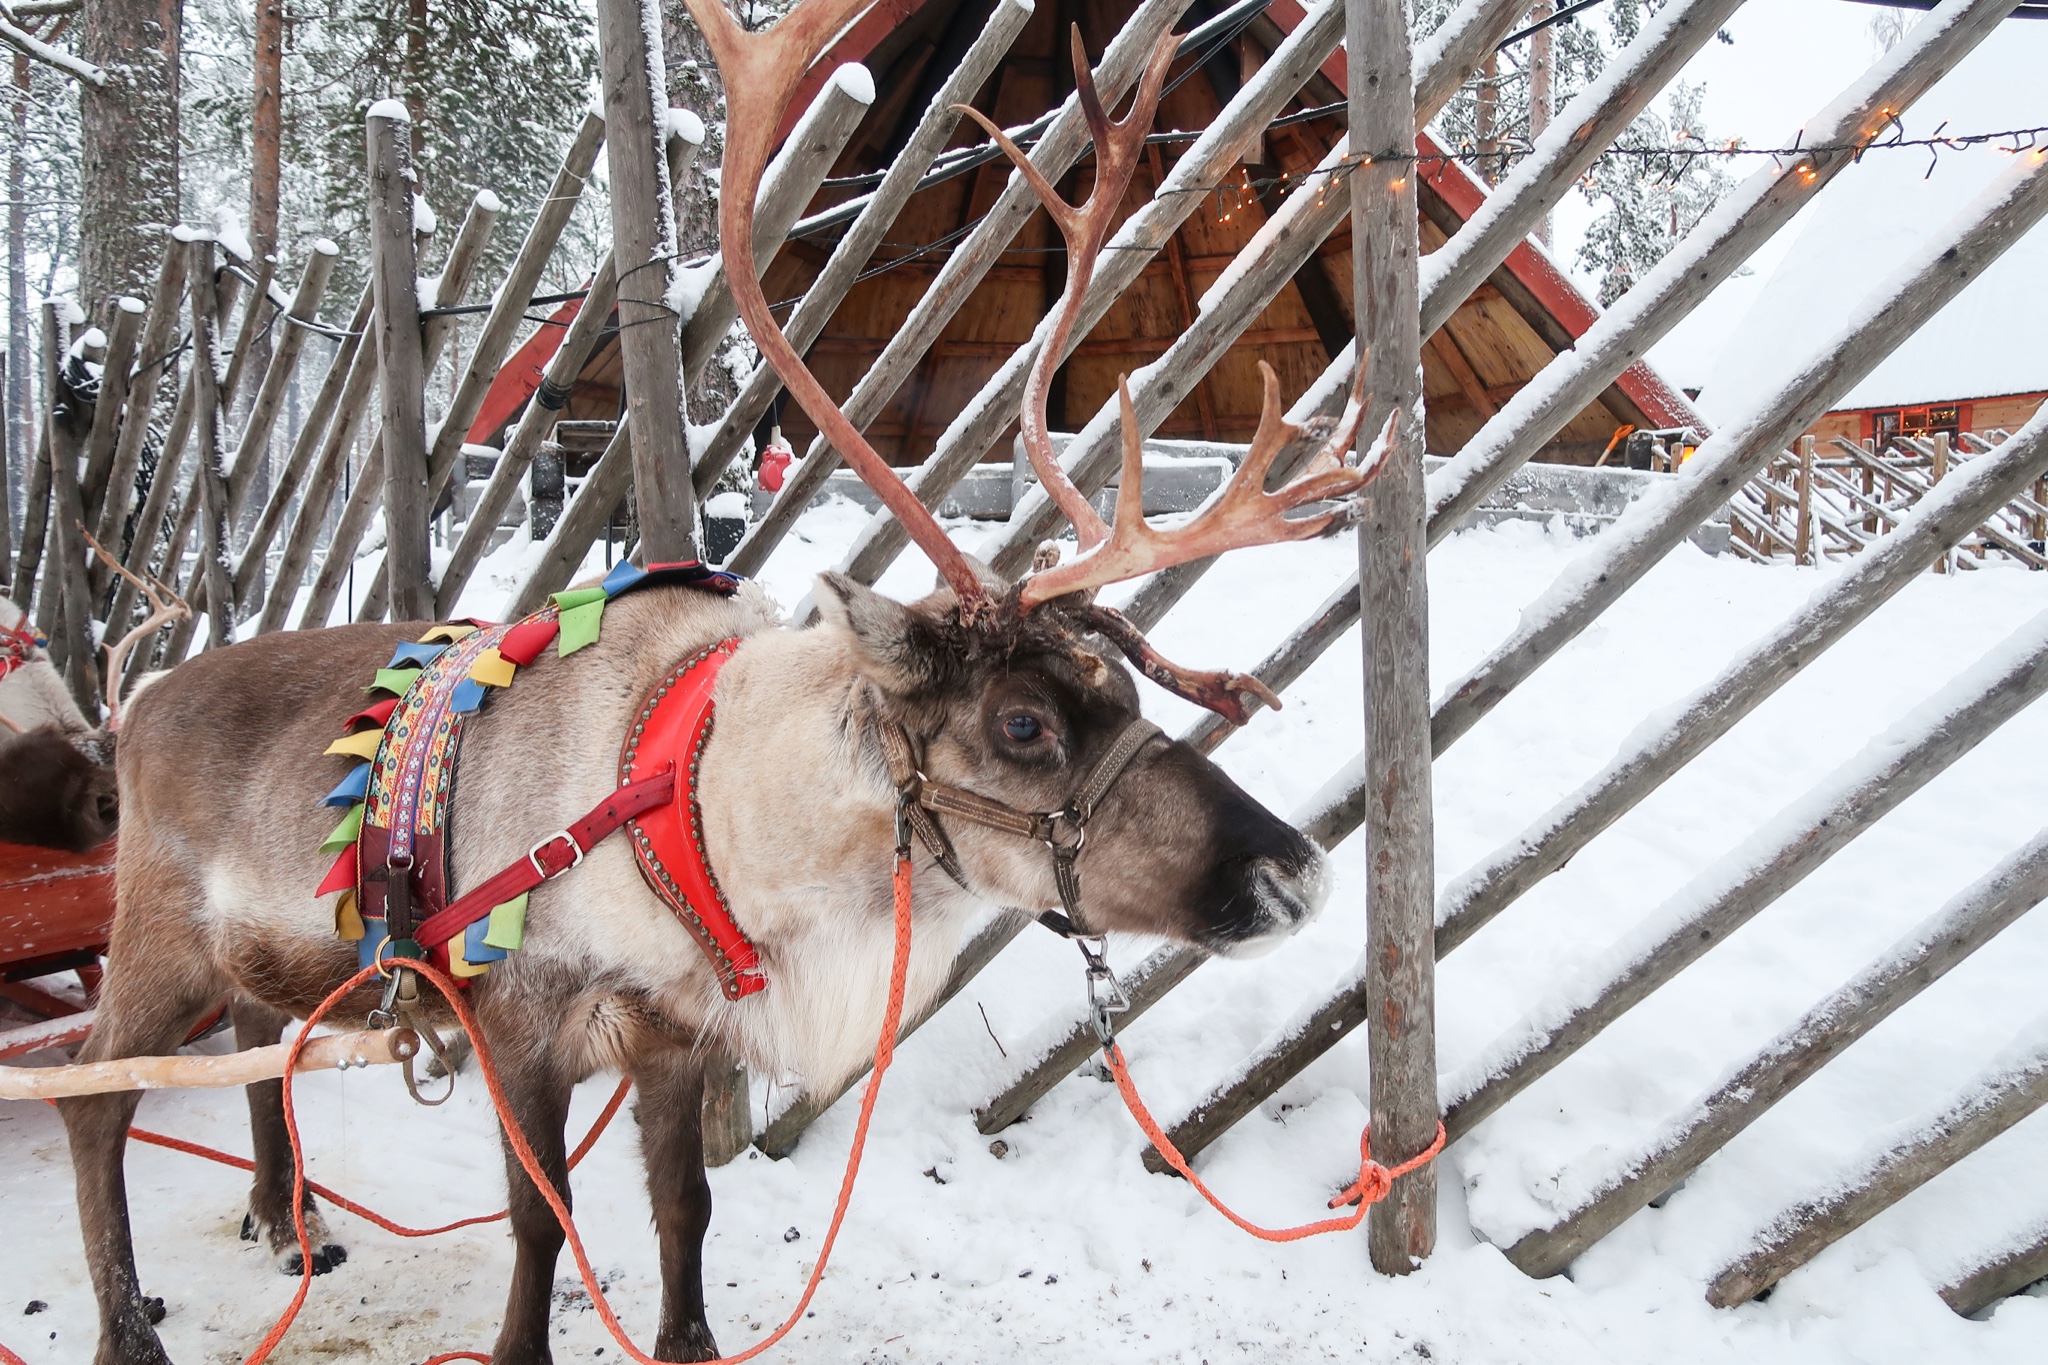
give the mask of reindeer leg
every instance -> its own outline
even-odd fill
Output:
[[[702,1136],[703,1066],[681,1047],[659,1053],[635,1065],[634,1077],[639,1093],[634,1115],[641,1129],[643,1157],[658,1240],[663,1288],[660,1327],[654,1355],[664,1361],[710,1361],[720,1354],[706,1317],[703,1284],[703,1243],[713,1204],[704,1165]]]
[[[500,1333],[492,1353],[492,1365],[549,1365],[551,1355],[547,1331],[555,1267],[565,1237],[551,1209],[506,1143],[510,1220],[516,1244],[515,1264]],[[501,1045],[496,1055],[500,1078],[512,1113],[541,1167],[566,1204],[571,1199],[567,1173],[565,1127],[575,1077],[561,1069],[542,1049]]]
[[[83,1243],[100,1313],[100,1332],[94,1365],[170,1365],[153,1325],[164,1317],[163,1301],[142,1294],[135,1262],[124,1169],[125,1144],[141,1092],[125,1091],[58,1100],[72,1154]],[[145,972],[118,956],[104,981],[93,1031],[79,1058],[84,1062],[173,1052],[223,989],[203,972],[164,971],[165,957],[149,963]]]
[[[249,1108],[255,1168],[248,1211],[241,1232],[242,1240],[267,1244],[278,1272],[294,1278],[302,1275],[303,1263],[290,1204],[293,1181],[289,1140],[284,1120],[281,1080],[268,1080],[245,1086]],[[229,1007],[239,1049],[273,1045],[280,1040],[288,1015],[247,997],[237,996]],[[347,1248],[332,1241],[312,1193],[307,1190],[303,1202],[308,1238],[313,1251],[313,1273],[323,1274],[346,1261]]]

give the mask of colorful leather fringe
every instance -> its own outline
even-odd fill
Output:
[[[393,876],[404,880],[417,923],[447,904],[445,832],[461,733],[465,721],[481,709],[491,690],[511,685],[518,668],[532,664],[551,643],[563,658],[598,641],[606,604],[623,593],[647,586],[676,583],[731,595],[740,580],[693,563],[641,568],[621,561],[598,587],[556,593],[544,608],[509,626],[470,621],[437,625],[416,643],[400,644],[366,689],[376,700],[347,720],[326,753],[355,760],[322,802],[347,812],[320,848],[336,857],[315,895],[341,893],[334,910],[336,933],[357,945],[360,965],[369,966],[389,940],[384,914]],[[430,956],[460,982],[479,976],[522,944],[527,896],[521,895],[499,906]]]

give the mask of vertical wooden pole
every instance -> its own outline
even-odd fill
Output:
[[[223,374],[219,344],[219,317],[213,241],[202,237],[189,243],[190,305],[192,328],[196,455],[194,477],[199,506],[194,584],[204,584],[209,622],[208,647],[218,648],[230,642],[233,623],[232,599],[227,558],[229,552],[226,477],[222,466]],[[175,665],[183,651],[173,647],[169,661]],[[166,562],[166,577],[176,573],[176,562]]]
[[[1439,1113],[1434,1042],[1433,843],[1420,319],[1412,73],[1408,25],[1402,0],[1346,0],[1351,146],[1372,159],[1351,174],[1356,336],[1369,348],[1367,390],[1375,397],[1360,432],[1370,441],[1393,414],[1389,469],[1366,489],[1359,542],[1366,723],[1366,784],[1377,795],[1369,804],[1367,1025],[1370,1039],[1372,1155],[1390,1167],[1425,1149],[1435,1137]],[[1427,1166],[1395,1182],[1389,1197],[1370,1211],[1368,1241],[1372,1264],[1384,1273],[1406,1274],[1435,1247],[1435,1167]]]
[[[1932,462],[1931,483],[1936,486],[1945,478],[1949,468],[1951,452],[1950,439],[1946,432],[1937,432],[1934,437]],[[1944,550],[1936,561],[1935,572],[1946,574],[1954,571],[1954,554],[1952,550]]]
[[[644,563],[696,558],[694,508],[682,402],[682,359],[678,321],[667,300],[677,267],[677,241],[672,192],[664,150],[667,104],[658,38],[659,26],[648,21],[647,0],[597,0],[601,55],[621,347],[636,491],[642,529],[639,555]]]
[[[1809,565],[1815,562],[1812,533],[1812,473],[1816,438],[1810,434],[1799,437],[1796,478],[1797,516],[1795,535],[1796,562],[1801,565]]]
[[[45,411],[49,471],[49,556],[44,567],[43,604],[54,604],[49,635],[53,660],[58,664],[81,711],[89,718],[97,717],[97,673],[88,626],[90,610],[84,567],[84,545],[79,528],[83,515],[77,472],[87,433],[81,415],[61,378],[64,355],[54,304],[45,303],[44,334],[49,401]]]
[[[424,405],[425,370],[419,313],[414,235],[414,199],[417,180],[412,166],[410,120],[402,103],[387,99],[372,106],[366,119],[370,174],[369,219],[383,441],[386,554],[393,620],[425,620],[434,611],[429,571],[427,481]]]

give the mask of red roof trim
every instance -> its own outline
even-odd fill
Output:
[[[778,145],[787,137],[836,69],[842,64],[863,61],[886,36],[921,10],[931,0],[879,0],[847,29],[842,37],[815,60],[797,87],[776,131],[775,141]]]

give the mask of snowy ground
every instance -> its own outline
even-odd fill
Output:
[[[1733,1064],[2048,821],[2048,711],[2027,712],[1597,1042],[1484,1124],[1442,1160],[1441,1250],[1419,1274],[1396,1282],[1371,1273],[1358,1235],[1272,1248],[1229,1228],[1181,1183],[1144,1173],[1142,1139],[1106,1084],[1070,1078],[1009,1133],[999,1161],[968,1116],[1052,1021],[1068,1018],[1081,989],[1071,948],[1028,934],[903,1050],[883,1095],[860,1191],[813,1317],[770,1359],[954,1362],[1081,1357],[1111,1361],[1362,1360],[1625,1362],[2038,1361],[2048,1356],[2048,1301],[2022,1296],[1977,1323],[1956,1318],[1932,1293],[1950,1269],[2048,1217],[2048,1115],[2037,1115],[1788,1279],[1768,1302],[1725,1313],[1704,1304],[1704,1279],[1780,1206],[1819,1187],[1898,1126],[1936,1108],[2039,1012],[2048,971],[2048,914],[2025,919],[1865,1039],[1706,1165],[1663,1209],[1641,1213],[1557,1280],[1527,1280],[1492,1247],[1549,1218],[1555,1193],[1610,1168]],[[1441,1069],[1452,1072],[1706,865],[2048,603],[2048,578],[1999,567],[1953,578],[1924,577],[1648,802],[1442,965]],[[1440,883],[1456,875],[1597,769],[1642,718],[1696,686],[1833,573],[1719,561],[1683,548],[1436,765]],[[410,1244],[335,1214],[352,1259],[316,1286],[279,1362],[396,1362],[492,1340],[512,1251],[495,1227]],[[391,1073],[311,1076],[299,1087],[314,1176],[417,1224],[500,1206],[503,1181],[488,1103],[472,1081],[445,1110],[414,1112]],[[293,1291],[237,1233],[245,1190],[238,1172],[136,1146],[128,1161],[142,1277],[171,1309],[161,1333],[179,1362],[241,1361]],[[1355,842],[1336,854],[1344,882],[1321,920],[1267,959],[1209,965],[1129,1031],[1131,1065],[1158,1113],[1171,1115],[1349,970],[1364,936]],[[853,1126],[850,1102],[819,1123],[790,1161],[747,1157],[711,1175],[718,1205],[707,1257],[712,1322],[726,1350],[742,1349],[784,1314],[811,1266]],[[94,1330],[61,1127],[44,1105],[0,1108],[0,1339],[35,1363],[88,1361]],[[1251,1217],[1302,1222],[1352,1173],[1365,1084],[1365,1038],[1354,1035],[1208,1152],[1204,1172]],[[1346,543],[1250,552],[1204,583],[1156,636],[1169,656],[1203,665],[1255,663],[1349,568]],[[1531,525],[1457,536],[1432,557],[1434,671],[1440,684],[1476,662],[1580,547]],[[1360,744],[1357,644],[1347,641],[1218,759],[1275,810],[1294,811]],[[625,1321],[646,1345],[656,1316],[655,1259],[630,1124],[622,1120],[576,1175],[579,1222]],[[248,1144],[239,1095],[188,1091],[147,1097],[142,1124],[237,1151]],[[767,578],[787,604],[844,549],[861,518],[842,504],[811,515]],[[618,1359],[564,1259],[556,1359]],[[583,1086],[571,1130],[579,1133],[611,1088],[602,1077]],[[489,610],[511,565],[481,574],[470,609]],[[913,594],[931,581],[922,563],[898,568],[883,586]],[[1189,708],[1148,690],[1162,724],[1184,727]],[[415,1154],[404,1172],[382,1169],[397,1132]]]

